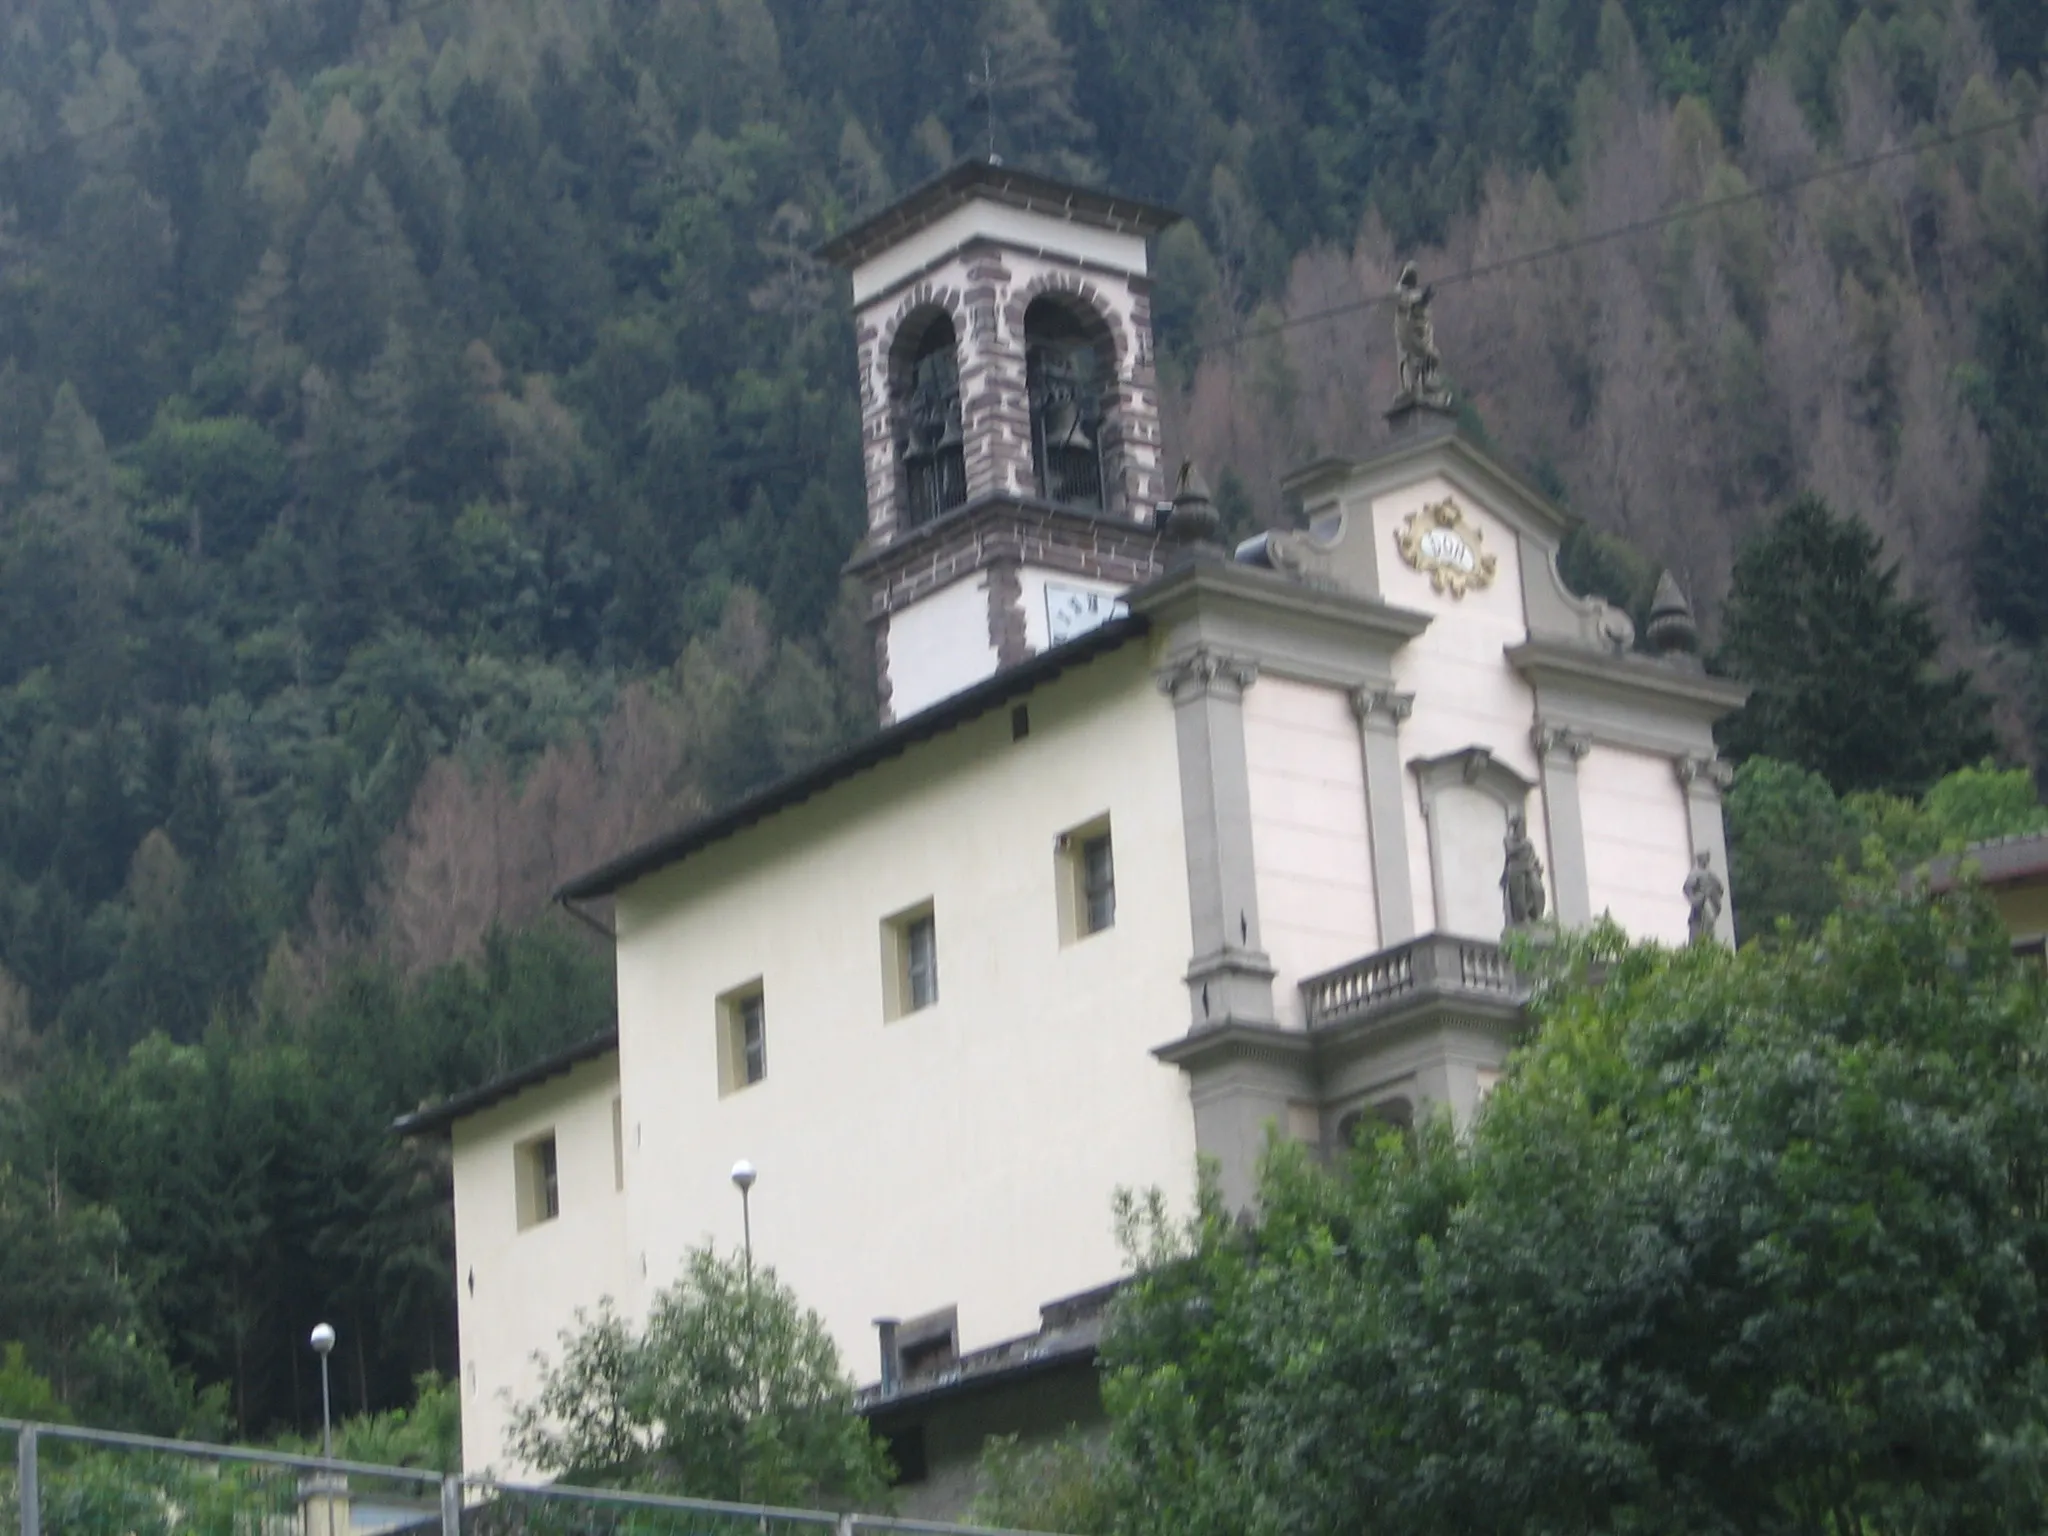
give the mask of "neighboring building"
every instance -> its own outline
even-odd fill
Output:
[[[1111,1213],[1117,1190],[1159,1187],[1184,1209],[1200,1153],[1215,1159],[1227,1199],[1248,1203],[1269,1134],[1336,1147],[1365,1115],[1407,1120],[1428,1103],[1471,1114],[1523,1026],[1519,987],[1498,946],[1511,917],[1583,925],[1608,912],[1636,935],[1683,943],[1691,922],[1728,941],[1733,915],[1689,874],[1727,874],[1712,724],[1744,695],[1701,672],[1682,599],[1660,599],[1645,653],[1626,615],[1566,590],[1555,563],[1565,516],[1426,404],[1399,405],[1394,448],[1370,462],[1321,461],[1294,479],[1309,526],[1224,552],[1197,475],[1161,520],[1144,242],[1167,214],[992,166],[967,166],[941,179],[828,247],[854,274],[869,475],[870,530],[853,564],[871,589],[887,724],[855,748],[570,883],[565,902],[610,901],[617,938],[618,1033],[405,1124],[453,1136],[467,1464],[505,1466],[506,1401],[532,1391],[532,1356],[604,1295],[635,1314],[696,1243],[739,1244],[742,1213],[727,1170],[751,1158],[753,1249],[825,1317],[850,1361],[874,1361],[876,1319],[893,1318],[869,1412],[905,1446],[921,1430],[936,1498],[967,1408],[934,1432],[946,1402],[1051,1413],[1094,1347],[1084,1296],[1121,1272]]]
[[[2048,832],[2016,835],[1972,844],[1960,854],[1935,858],[1926,869],[1928,884],[1935,891],[1950,890],[1965,876],[1979,880],[2011,932],[2015,953],[2037,958],[2048,957]]]

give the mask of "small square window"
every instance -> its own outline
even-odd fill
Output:
[[[550,1132],[519,1144],[514,1149],[517,1190],[518,1224],[522,1230],[556,1218],[560,1215],[560,1193],[556,1137]]]
[[[1062,834],[1056,841],[1057,897],[1061,942],[1068,945],[1113,927],[1117,916],[1113,847],[1108,817],[1102,817]]]
[[[732,1093],[764,1081],[766,1074],[765,995],[760,981],[756,981],[721,996],[718,1001],[719,1044],[719,1066],[722,1095]]]
[[[889,918],[882,924],[885,1016],[891,1020],[934,1006],[939,1001],[939,978],[934,907],[928,901]]]

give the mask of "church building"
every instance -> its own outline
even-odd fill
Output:
[[[857,332],[869,524],[849,567],[867,586],[883,712],[876,732],[850,749],[571,881],[564,902],[608,905],[617,945],[617,1031],[400,1125],[453,1138],[465,1464],[517,1472],[503,1440],[511,1403],[534,1392],[534,1357],[605,1296],[634,1318],[699,1244],[751,1250],[825,1318],[878,1414],[989,1366],[1020,1373],[1091,1348],[1088,1298],[1120,1275],[1115,1195],[1156,1188],[1187,1210],[1200,1157],[1214,1160],[1227,1201],[1249,1205],[1269,1136],[1335,1150],[1366,1121],[1476,1112],[1524,1027],[1523,989],[1501,946],[1509,928],[1580,927],[1607,914],[1639,938],[1733,940],[1714,725],[1745,693],[1702,672],[1691,614],[1668,581],[1642,636],[1625,613],[1567,590],[1556,563],[1567,517],[1459,429],[1436,377],[1425,290],[1406,279],[1397,299],[1403,382],[1389,449],[1366,461],[1322,459],[1293,476],[1302,525],[1227,550],[1198,471],[1164,472],[1148,298],[1148,243],[1173,213],[994,164],[966,164],[839,236],[820,254],[849,272]],[[744,1201],[728,1174],[743,1159],[759,1171]]]

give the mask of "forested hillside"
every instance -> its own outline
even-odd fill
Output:
[[[627,842],[817,754],[872,722],[866,639],[838,576],[862,524],[851,330],[839,285],[806,254],[821,239],[964,153],[986,153],[1175,204],[1191,218],[1160,241],[1155,308],[1172,452],[1198,455],[1239,525],[1284,519],[1278,476],[1310,453],[1369,450],[1392,385],[1384,296],[1404,255],[1439,282],[1438,337],[1476,426],[1617,545],[1587,540],[1584,577],[1627,599],[1670,564],[1713,625],[1739,539],[1805,491],[1868,523],[2002,701],[2008,748],[2030,754],[2048,708],[2048,126],[2038,85],[2048,28],[2039,0],[1438,0],[1412,6],[1273,0],[15,0],[0,17],[0,1338],[22,1330],[74,1411],[159,1426],[305,1422],[302,1336],[320,1312],[344,1328],[342,1388],[362,1405],[403,1400],[413,1372],[450,1364],[448,1242],[435,1154],[385,1138],[389,1116],[604,1025],[608,956],[545,903],[553,882]]]

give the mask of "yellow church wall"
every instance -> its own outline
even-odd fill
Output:
[[[2010,887],[1992,887],[1989,892],[2007,926],[2016,937],[2048,932],[2048,883]]]
[[[825,1317],[851,1368],[865,1380],[878,1373],[873,1319],[959,1306],[958,1346],[967,1350],[1034,1329],[1042,1302],[1112,1279],[1121,1269],[1110,1213],[1119,1186],[1190,1191],[1196,1154],[1192,1116],[1181,1074],[1149,1053],[1186,1029],[1190,928],[1172,712],[1152,683],[1150,649],[1140,641],[1064,675],[1029,696],[1030,735],[1014,744],[1006,706],[626,890],[617,905],[621,1066],[626,1095],[630,1267],[652,1288],[672,1278],[690,1245],[738,1246],[742,1213],[727,1172],[743,1156],[760,1169],[752,1201],[755,1253]],[[1117,922],[1108,931],[1064,944],[1059,924],[1057,836],[1109,817],[1116,869]],[[939,1002],[891,1022],[884,1016],[883,920],[929,900],[938,947]],[[716,998],[759,979],[768,1038],[766,1080],[721,1096]]]
[[[555,1354],[556,1334],[570,1325],[578,1308],[593,1309],[607,1296],[625,1302],[634,1290],[626,1266],[626,1198],[618,1187],[612,1104],[620,1088],[616,1056],[576,1067],[484,1112],[457,1121],[452,1129],[458,1316],[463,1373],[460,1387],[464,1468],[524,1473],[503,1442],[512,1404],[530,1399],[539,1385],[531,1354],[538,1347]],[[521,1226],[518,1148],[550,1132],[556,1139],[560,1215]]]

